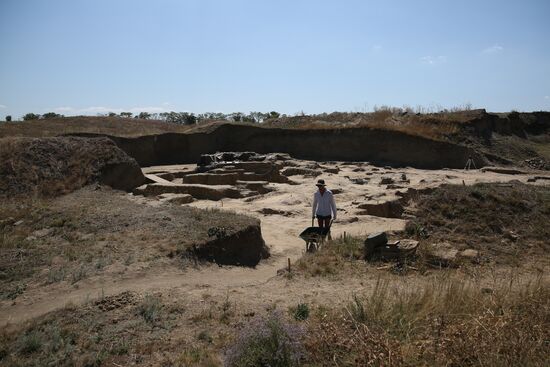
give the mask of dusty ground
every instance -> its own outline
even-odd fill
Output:
[[[48,312],[71,302],[79,302],[102,295],[109,295],[125,290],[131,290],[143,292],[162,289],[178,290],[184,294],[200,293],[206,288],[215,293],[233,292],[243,302],[253,299],[265,304],[284,299],[291,303],[306,297],[325,299],[328,294],[350,294],[363,288],[366,279],[342,281],[337,287],[330,281],[312,279],[310,288],[301,283],[289,286],[287,282],[276,277],[277,270],[285,267],[289,258],[293,264],[304,253],[305,244],[297,235],[305,228],[311,225],[311,198],[315,188],[315,179],[310,177],[292,176],[297,185],[269,183],[276,191],[248,199],[226,199],[218,201],[200,200],[187,205],[199,208],[213,208],[232,211],[257,217],[261,220],[262,234],[271,251],[271,257],[253,269],[234,267],[202,266],[198,268],[184,267],[178,262],[174,261],[160,268],[146,266],[138,271],[123,265],[115,272],[108,271],[98,276],[80,281],[76,290],[74,285],[58,283],[46,290],[26,291],[14,301],[2,302],[0,318],[0,323],[15,323]],[[332,229],[333,238],[346,235],[364,236],[375,231],[392,231],[404,229],[406,219],[386,218],[362,215],[358,205],[367,201],[382,201],[394,199],[397,192],[412,188],[419,189],[438,186],[443,183],[470,184],[481,182],[504,182],[512,180],[526,182],[533,174],[500,174],[492,172],[449,170],[428,171],[408,168],[396,169],[369,166],[368,164],[326,163],[321,168],[339,168],[340,172],[323,174],[329,188],[335,191],[339,217]],[[138,202],[153,206],[167,205],[155,199],[120,193]],[[147,167],[144,172],[172,171],[193,168],[189,166]],[[392,177],[402,189],[388,189],[379,183],[382,177]],[[262,214],[258,211],[267,208],[275,210],[283,214]],[[356,179],[370,179],[367,184],[352,183]],[[403,173],[411,183],[399,182]],[[532,184],[543,184],[548,181],[540,180]],[[317,289],[309,293],[302,289]]]
[[[297,184],[268,183],[273,192],[245,199],[226,199],[218,201],[198,200],[186,205],[198,208],[214,208],[249,215],[260,219],[263,236],[271,252],[271,257],[263,261],[255,268],[209,265],[196,266],[177,259],[157,259],[154,267],[151,262],[125,265],[123,261],[113,261],[108,270],[80,280],[76,284],[69,282],[58,282],[45,287],[29,287],[14,299],[5,300],[0,303],[0,325],[14,330],[24,325],[27,320],[70,305],[74,308],[93,300],[109,299],[123,292],[129,292],[131,299],[141,299],[148,294],[155,294],[171,305],[185,305],[185,321],[170,329],[169,337],[171,341],[178,340],[196,344],[196,336],[206,324],[211,333],[218,331],[226,334],[248,317],[274,307],[285,310],[302,302],[323,307],[346,305],[354,294],[366,294],[373,290],[380,278],[385,279],[396,289],[411,289],[435,282],[442,276],[448,276],[448,272],[435,271],[422,274],[413,272],[406,276],[397,276],[374,266],[350,262],[353,272],[329,277],[277,276],[277,270],[286,267],[289,258],[292,266],[304,254],[305,244],[297,235],[305,228],[311,225],[311,199],[315,189],[314,182],[321,176],[335,193],[339,216],[332,229],[333,238],[346,235],[363,236],[373,232],[404,230],[406,219],[377,217],[362,214],[358,206],[366,202],[381,202],[398,198],[397,194],[412,189],[425,189],[446,183],[470,185],[481,182],[505,182],[516,180],[526,183],[539,172],[504,174],[487,171],[397,169],[388,167],[375,167],[366,163],[324,162],[319,169],[323,174],[317,178],[300,176],[289,177]],[[536,260],[530,259],[530,266],[511,267],[504,265],[485,264],[482,268],[450,271],[451,275],[470,279],[479,288],[490,287],[502,279],[511,279],[518,284],[540,275],[541,269],[534,271],[531,266]],[[155,208],[169,205],[154,198],[118,193],[138,203]],[[194,165],[144,168],[144,173],[174,172],[193,169]],[[151,365],[164,361],[171,352],[158,352],[145,361]],[[215,342],[206,346],[199,343],[199,348],[217,350],[224,345],[224,337],[219,337]],[[219,325],[216,320],[224,315],[229,309],[231,313],[230,322]],[[395,186],[380,183],[382,178],[392,178]],[[543,185],[550,181],[540,179],[528,184]],[[260,214],[263,209],[271,209],[279,214]],[[299,162],[305,166],[314,162]],[[205,324],[196,323],[202,319]],[[99,205],[110,205],[106,202]]]

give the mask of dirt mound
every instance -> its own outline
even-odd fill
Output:
[[[416,234],[425,243],[430,244],[448,242],[457,250],[476,249],[483,258],[502,263],[514,263],[520,260],[525,261],[526,257],[534,257],[550,252],[549,240],[550,232],[550,187],[528,185],[517,182],[507,184],[477,184],[472,186],[444,185],[429,194],[421,194],[414,201],[414,210],[416,218],[408,223],[406,229],[411,235]]]
[[[233,230],[233,228],[215,227],[210,228],[208,234],[212,239],[203,243],[192,246],[187,252],[201,259],[214,262],[221,265],[238,265],[255,267],[261,259],[269,258],[269,251],[261,235],[260,223],[256,220],[253,224],[238,230]]]
[[[0,195],[14,195],[32,193],[48,196],[54,196],[70,192],[93,182],[99,182],[117,189],[129,190],[144,183],[145,179],[136,161],[121,150],[109,138],[96,138],[59,137],[55,138],[11,138],[1,139],[0,150]]]

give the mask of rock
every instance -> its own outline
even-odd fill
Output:
[[[191,195],[187,194],[176,194],[167,193],[160,195],[160,200],[174,204],[176,204],[181,205],[190,203],[194,201],[193,197]]]
[[[367,179],[359,178],[353,178],[355,179],[350,179],[351,182],[355,184],[360,185],[368,184],[369,180],[367,177]]]
[[[340,188],[337,188],[329,190],[335,195],[341,194],[344,191]]]
[[[466,249],[462,251],[459,254],[460,257],[470,259],[470,260],[474,260],[478,258],[479,256],[479,251],[478,251],[474,249]]]
[[[358,214],[365,215],[369,215],[388,218],[400,218],[404,211],[404,209],[400,199],[395,199],[397,200],[383,201],[384,202],[373,201],[362,204],[357,207],[360,209],[364,209],[364,211]]]
[[[13,225],[14,226],[18,226],[24,223],[24,220],[18,220],[20,221],[16,221]]]
[[[8,217],[8,218],[1,220],[0,221],[0,228],[3,228],[14,224],[15,220],[13,217]]]
[[[292,167],[288,167],[281,171],[281,174],[285,176],[289,176],[300,175],[307,177],[316,177],[322,174],[322,172],[320,171],[306,168]]]
[[[414,255],[418,246],[419,242],[415,240],[409,239],[404,239],[399,241],[395,244],[388,244],[377,249],[375,249],[380,255],[381,259],[385,260],[404,259],[413,255]]]
[[[133,190],[135,194],[147,196],[157,196],[161,194],[171,193],[178,194],[188,194],[197,199],[202,200],[220,200],[226,198],[241,198],[245,196],[243,192],[231,186],[225,185],[207,186],[209,185],[172,184],[168,185],[155,183],[153,184],[143,185]]]
[[[516,169],[500,167],[485,167],[480,170],[483,172],[492,172],[502,174],[516,175],[519,174],[527,174],[528,172]]]
[[[542,170],[546,168],[547,162],[541,157],[533,157],[535,158],[527,159],[524,161],[527,166],[533,169]]]
[[[355,168],[351,171],[356,172],[364,172],[365,170],[365,169],[361,167],[356,167],[358,168]]]
[[[240,161],[244,162],[251,161],[262,161],[266,159],[266,156],[253,152],[220,152],[222,153],[208,154],[202,154],[199,159],[198,166],[206,166],[220,162],[229,162]]]
[[[290,211],[279,210],[270,208],[264,208],[258,211],[258,212],[265,215],[277,215],[290,216],[294,213]]]
[[[436,266],[445,267],[454,266],[456,263],[457,256],[459,252],[457,249],[450,244],[446,242],[442,242],[429,245],[428,250],[428,254],[427,259],[429,263]]]
[[[382,177],[380,183],[382,185],[393,184],[395,181],[390,177]]]
[[[51,235],[54,231],[54,229],[52,228],[43,228],[45,229],[35,230],[31,235],[37,238],[42,238]]]
[[[326,168],[323,170],[327,173],[338,174],[340,171],[341,170],[337,167],[333,168]]]
[[[367,260],[371,259],[375,253],[377,248],[381,247],[386,245],[388,241],[387,236],[385,232],[378,232],[376,233],[370,234],[364,242],[364,255]]]
[[[390,184],[386,186],[386,189],[390,190],[393,189],[402,189],[406,187],[400,185],[394,184]]]
[[[505,236],[506,238],[512,241],[517,241],[519,239],[519,235],[517,234],[513,231],[510,231],[505,234]]]
[[[350,218],[342,220],[339,220],[339,223],[343,224],[354,223],[359,221],[359,218],[357,217],[350,217]]]

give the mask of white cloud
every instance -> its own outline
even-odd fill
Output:
[[[550,95],[549,97],[548,95],[544,97],[544,99],[549,100],[550,100]]]
[[[372,46],[371,49],[372,52],[380,52],[382,50],[382,46],[377,44],[376,44]]]
[[[430,65],[434,65],[443,63],[447,61],[447,57],[445,56],[425,56],[420,58],[420,61],[424,64]]]
[[[4,109],[8,107],[5,105],[0,104],[0,109]]]
[[[144,112],[154,113],[169,112],[173,108],[167,108],[172,106],[168,103],[163,103],[163,106],[141,106],[125,108],[115,107],[97,106],[93,106],[82,108],[76,108],[68,106],[63,106],[54,108],[53,111],[58,113],[62,113],[74,115],[87,115],[102,114],[106,114],[110,112],[116,113],[127,112],[137,113]]]
[[[504,47],[500,45],[496,44],[492,46],[487,48],[482,51],[483,54],[494,54],[502,52],[504,49]]]
[[[54,112],[63,113],[69,113],[74,111],[75,110],[71,107],[56,107],[58,108],[54,108]]]

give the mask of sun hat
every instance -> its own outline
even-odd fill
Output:
[[[322,187],[326,186],[325,183],[324,179],[319,179],[317,182],[316,186],[321,187],[322,185]]]

